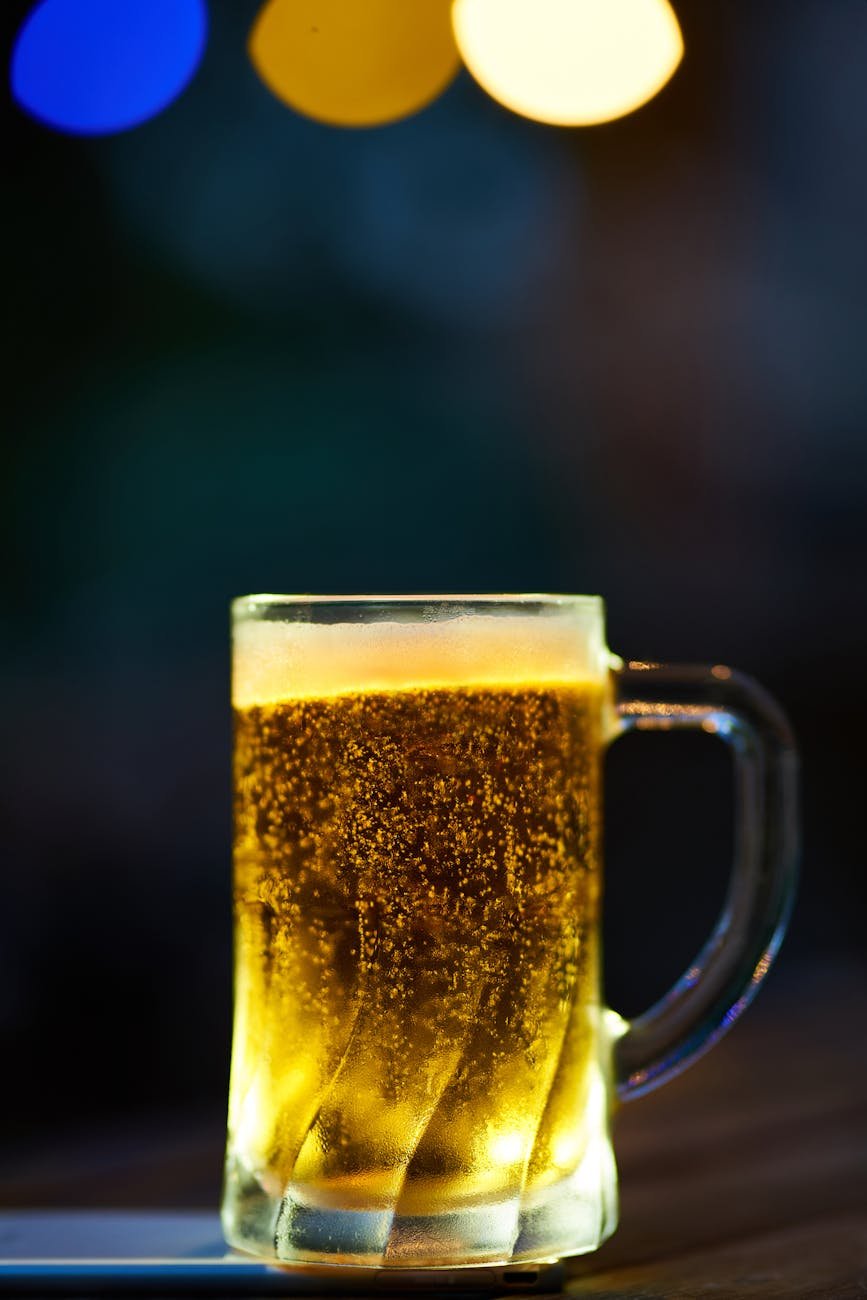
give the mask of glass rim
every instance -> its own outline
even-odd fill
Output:
[[[385,608],[439,607],[444,608],[490,606],[541,606],[556,609],[582,609],[601,613],[605,604],[600,595],[588,595],[548,593],[479,593],[383,594],[292,594],[258,593],[234,598],[231,602],[233,617],[242,617],[277,608],[295,609],[310,606],[359,606],[373,608]]]

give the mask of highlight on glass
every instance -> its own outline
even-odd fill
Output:
[[[10,67],[12,97],[28,114],[51,128],[73,134],[98,136],[118,132],[139,125],[161,112],[181,94],[198,68],[206,44],[208,23],[205,0],[59,0],[42,0],[27,14],[15,40]]]

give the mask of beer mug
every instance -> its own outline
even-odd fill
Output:
[[[227,1240],[243,1250],[282,1261],[429,1268],[539,1261],[593,1250],[614,1230],[618,1183],[608,1130],[612,1107],[666,1081],[714,1043],[748,1005],[772,962],[788,916],[796,863],[795,751],[784,716],[760,686],[729,669],[625,664],[605,648],[603,602],[585,596],[301,597],[262,595],[234,602],[235,820],[235,1011],[223,1221]],[[736,815],[734,867],[727,902],[715,930],[678,985],[629,1025],[603,1005],[599,972],[601,771],[606,744],[630,729],[697,728],[721,737],[733,750]]]

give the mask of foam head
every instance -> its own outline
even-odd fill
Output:
[[[353,598],[345,603],[346,619],[342,621],[340,601],[323,603],[274,597],[250,597],[234,602],[233,704],[238,708],[275,703],[282,700],[410,689],[590,683],[604,680],[612,659],[605,647],[601,602],[594,598],[505,598],[501,601],[420,598],[416,601]]]

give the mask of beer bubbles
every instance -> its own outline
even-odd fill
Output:
[[[249,51],[254,67],[266,86],[286,104],[307,116],[330,125],[363,127],[385,124],[413,114],[439,95],[455,77],[460,61],[451,24],[451,0],[268,0],[254,23],[249,40]]]
[[[550,125],[585,126],[609,121],[637,109],[655,95],[671,77],[683,55],[683,41],[676,17],[667,0],[454,0],[453,19],[457,43],[467,68],[492,97],[514,112]]]

